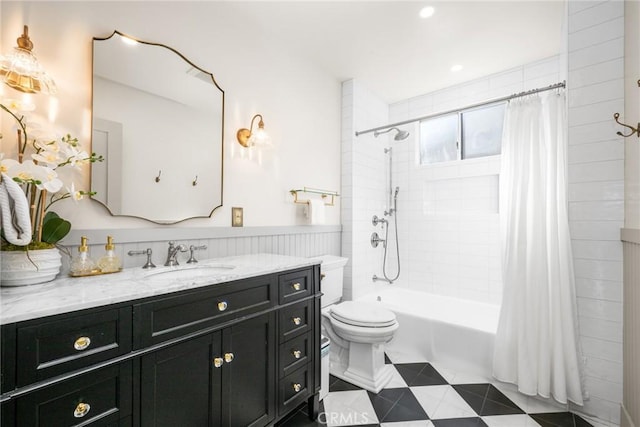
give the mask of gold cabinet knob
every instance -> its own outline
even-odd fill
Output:
[[[232,353],[225,353],[224,358],[225,362],[227,363],[231,363],[234,359],[234,354]]]
[[[297,393],[301,391],[302,389],[302,385],[299,383],[293,383],[292,386],[293,390]]]
[[[295,291],[299,291],[302,287],[300,283],[296,282],[291,285],[292,287]]]
[[[322,281],[326,276],[326,274],[325,273],[321,273],[320,276],[320,280]]]
[[[81,351],[86,349],[90,346],[91,342],[91,338],[84,336],[77,338],[74,343],[74,347],[77,351]]]
[[[300,359],[302,355],[302,352],[299,350],[293,350],[292,353],[295,359]]]
[[[213,359],[214,366],[217,368],[219,368],[223,365],[224,359],[220,357],[217,357]]]
[[[88,403],[84,403],[80,402],[76,407],[74,411],[74,417],[77,418],[81,418],[88,414],[91,408],[89,404]]]
[[[225,301],[220,301],[222,302],[218,302],[217,306],[219,311],[225,311],[228,307],[228,303]]]
[[[302,319],[299,317],[294,317],[293,316],[292,321],[296,326],[298,326],[302,323]]]

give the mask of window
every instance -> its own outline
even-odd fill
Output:
[[[458,114],[452,114],[423,121],[420,124],[420,164],[426,164],[457,160]]]
[[[420,164],[429,164],[448,161],[489,156],[500,154],[503,124],[506,103],[500,103],[424,120],[420,124]]]

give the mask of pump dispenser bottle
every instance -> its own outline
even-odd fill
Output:
[[[72,260],[70,267],[70,271],[72,275],[83,275],[91,273],[96,267],[94,260],[89,256],[89,249],[87,245],[87,239],[84,235],[81,238],[81,244],[78,249],[79,255]]]
[[[98,267],[102,273],[111,273],[116,272],[121,270],[121,262],[119,258],[115,254],[115,247],[112,236],[107,236],[107,243],[105,246],[106,252],[104,256],[99,259],[98,263]]]

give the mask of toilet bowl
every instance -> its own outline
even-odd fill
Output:
[[[394,313],[375,302],[348,301],[342,302],[344,268],[349,259],[330,255],[313,258],[320,262],[321,276],[322,334],[330,338],[329,353],[329,370],[332,375],[372,392],[377,393],[388,384],[393,374],[393,368],[384,362],[384,344],[390,341],[399,326]]]
[[[347,301],[339,304],[326,307],[322,312],[322,323],[325,333],[331,340],[330,363],[330,370],[331,374],[364,389],[377,393],[388,384],[393,374],[391,366],[385,364],[384,355],[384,344],[390,341],[399,326],[395,318],[395,314],[375,303]]]

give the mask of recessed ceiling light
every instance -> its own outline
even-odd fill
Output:
[[[458,64],[451,66],[451,71],[453,72],[457,72],[462,70],[463,68],[463,66]]]
[[[430,6],[426,6],[420,10],[419,14],[421,18],[428,18],[432,16],[435,12],[435,11],[434,7]]]

